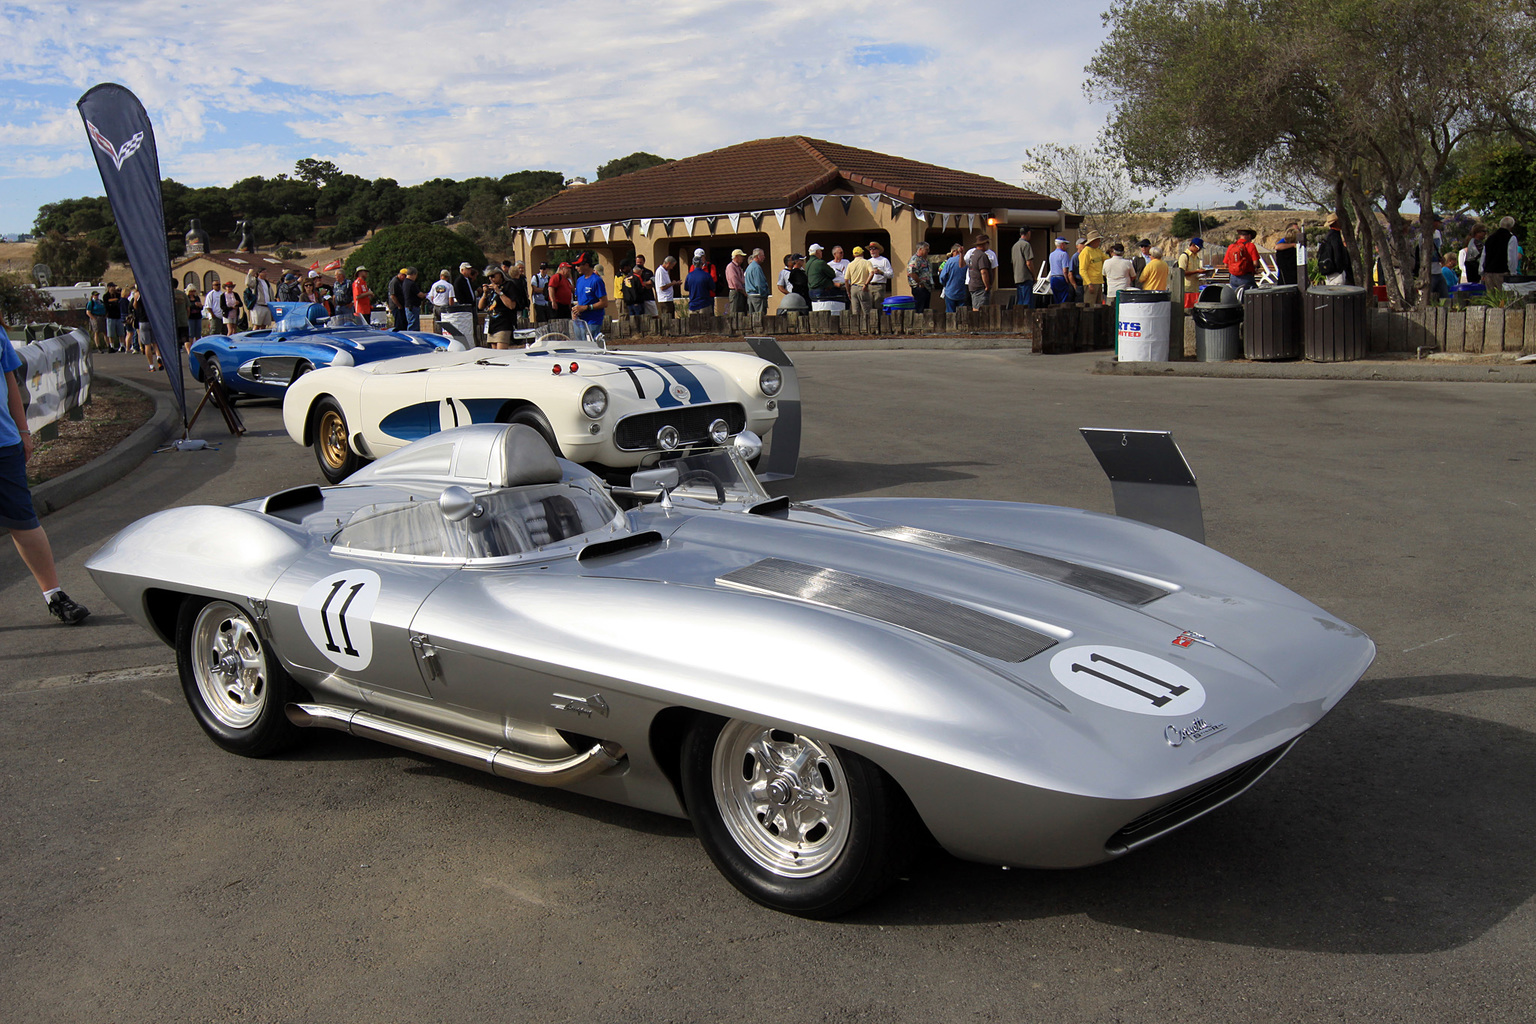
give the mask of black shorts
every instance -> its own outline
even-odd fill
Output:
[[[22,445],[18,443],[0,449],[0,527],[9,530],[28,530],[37,528],[40,524],[34,508],[26,481],[25,459]]]

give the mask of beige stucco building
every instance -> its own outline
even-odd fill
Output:
[[[953,242],[969,247],[978,232],[986,232],[999,256],[996,291],[1011,297],[1015,285],[1008,255],[1021,233],[1027,233],[1038,259],[1046,257],[1054,234],[1075,230],[1081,218],[1063,211],[1058,200],[979,175],[796,135],[749,142],[591,184],[575,186],[509,217],[516,256],[530,268],[569,249],[594,252],[607,276],[638,253],[653,270],[669,254],[685,269],[695,248],[703,248],[721,275],[732,250],[765,249],[771,281],[777,278],[785,254],[806,252],[811,243],[822,243],[829,257],[837,244],[851,256],[853,247],[880,241],[897,272],[890,294],[910,294],[904,267],[921,242],[928,241],[934,259],[944,258]],[[935,290],[934,306],[944,308]]]

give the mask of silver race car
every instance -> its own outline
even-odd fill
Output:
[[[483,424],[440,431],[360,469],[343,487],[304,486],[231,507],[176,507],[139,520],[102,547],[87,567],[110,598],[176,650],[184,693],[201,727],[224,749],[254,758],[281,750],[310,728],[337,729],[500,775],[689,818],[717,867],[748,897],[788,913],[827,918],[864,903],[893,881],[926,833],[959,858],[1014,866],[1071,867],[1114,859],[1214,809],[1255,784],[1370,666],[1376,648],[1361,631],[1201,543],[1194,481],[1167,435],[1091,431],[1089,438],[1114,483],[1117,508],[1164,525],[1064,508],[990,501],[878,498],[795,503],[766,494],[749,467],[752,438],[659,463],[617,488],[552,452],[528,425]]]

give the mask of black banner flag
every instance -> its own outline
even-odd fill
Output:
[[[170,265],[162,203],[160,170],[152,125],[139,99],[125,87],[107,82],[91,88],[77,102],[136,283],[148,313],[151,336],[160,353],[185,424],[186,412],[181,358],[176,329]]]

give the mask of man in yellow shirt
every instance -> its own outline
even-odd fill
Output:
[[[1178,257],[1177,263],[1184,275],[1184,308],[1188,309],[1193,307],[1198,299],[1201,278],[1204,273],[1202,251],[1203,241],[1199,236],[1191,239],[1185,252]]]
[[[1148,260],[1139,278],[1139,287],[1144,290],[1159,291],[1167,291],[1169,282],[1169,266],[1162,258],[1162,248],[1157,246],[1153,246],[1148,249]]]
[[[1084,302],[1089,305],[1102,305],[1105,279],[1103,269],[1107,256],[1101,247],[1102,236],[1094,232],[1088,237],[1085,247],[1079,255],[1079,267],[1085,291]]]
[[[844,275],[850,298],[852,312],[859,313],[866,312],[873,308],[873,296],[870,285],[874,275],[874,266],[865,256],[863,247],[855,247],[853,251],[854,257],[845,270]]]

